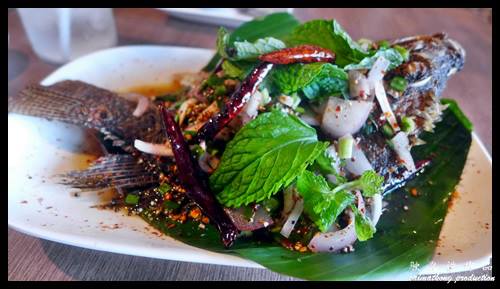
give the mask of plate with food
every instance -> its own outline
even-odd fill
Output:
[[[56,70],[39,84],[31,84],[9,100],[8,218],[9,227],[47,240],[98,250],[163,259],[264,268],[306,280],[406,280],[418,274],[456,272],[487,266],[491,257],[491,158],[473,131],[473,126],[454,100],[441,97],[448,79],[463,69],[467,54],[460,44],[444,33],[375,41],[364,39],[355,42],[337,21],[321,19],[300,23],[290,14],[279,13],[245,23],[230,34],[222,27],[217,35],[217,50],[161,46],[133,46],[108,49],[82,57]]]

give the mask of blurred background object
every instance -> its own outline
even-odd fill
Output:
[[[194,22],[226,26],[226,27],[235,28],[243,23],[251,20],[256,17],[264,16],[272,13],[281,12],[286,12],[293,14],[293,8],[157,8],[174,17]]]
[[[114,46],[117,42],[117,36],[112,9],[108,8],[19,8],[18,10],[23,26],[34,51],[43,60],[59,64],[64,63],[94,51]]]

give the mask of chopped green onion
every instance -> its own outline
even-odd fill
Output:
[[[280,204],[279,201],[274,198],[270,198],[266,200],[265,200],[261,203],[264,208],[269,212],[273,211],[278,208]]]
[[[246,220],[250,220],[254,214],[253,208],[249,206],[245,206],[244,208],[243,206],[243,216],[244,216]]]
[[[177,203],[172,201],[168,201],[168,200],[163,203],[164,210],[165,209],[169,211],[175,210],[176,209],[180,207],[181,206]]]
[[[391,139],[394,134],[394,132],[392,128],[389,124],[389,123],[386,122],[381,128],[382,129],[382,133],[387,137]]]
[[[213,149],[209,150],[211,149],[207,149],[207,152],[212,156],[214,156],[219,152],[218,149],[214,148]]]
[[[220,85],[220,86],[215,87],[214,94],[216,96],[221,96],[226,94],[227,90],[225,86],[224,85]]]
[[[138,195],[132,194],[128,194],[125,199],[125,203],[131,205],[137,205],[139,201],[140,197]]]
[[[302,107],[299,106],[295,108],[295,111],[302,114],[305,112],[305,109]]]
[[[158,190],[162,195],[166,193],[171,190],[172,187],[167,183],[165,183],[161,185],[158,188]]]
[[[187,130],[183,131],[183,133],[191,136],[194,136],[198,133],[195,131],[190,130]]]
[[[196,144],[197,145],[193,145],[191,151],[192,149],[192,153],[193,151],[195,155],[199,157],[204,154],[205,151],[203,149],[200,145]]]
[[[408,61],[409,59],[409,54],[408,50],[403,47],[398,45],[394,45],[393,48],[398,51],[401,55],[403,57],[404,61]]]
[[[390,43],[386,40],[381,40],[383,41],[379,41],[378,44],[379,48],[381,48],[386,49],[390,47]]]
[[[348,159],[352,157],[352,149],[354,142],[354,141],[353,137],[349,134],[345,136],[344,136],[339,139],[339,157],[342,159]]]
[[[211,74],[204,83],[205,84],[213,87],[218,85],[222,84],[224,80],[223,79],[216,76],[217,75]]]
[[[392,88],[400,92],[403,92],[406,88],[408,84],[408,81],[404,78],[400,76],[396,76],[391,80],[390,85]]]
[[[403,131],[408,133],[413,131],[414,130],[416,125],[415,124],[414,120],[410,117],[408,117],[404,116],[401,121],[401,127]]]

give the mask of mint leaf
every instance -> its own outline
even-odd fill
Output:
[[[359,241],[365,241],[373,237],[374,233],[376,232],[376,228],[373,225],[370,219],[365,215],[361,214],[361,213],[357,207],[353,205],[351,205],[351,209],[352,209],[355,215],[355,230]]]
[[[336,54],[336,62],[341,68],[352,63],[357,63],[369,55],[366,51],[364,51],[358,43],[354,42],[348,34],[344,30],[336,20],[312,20],[301,25],[296,28],[287,40],[287,44],[290,46],[294,46],[302,44],[310,44],[319,46],[331,50]]]
[[[325,150],[328,143],[319,142],[315,130],[297,117],[276,110],[271,112],[261,114],[243,127],[227,145],[217,169],[210,177],[210,186],[222,204],[229,207],[236,207],[254,202],[258,202],[268,198],[280,190],[283,186],[287,186],[311,164],[317,156]]]
[[[281,49],[286,47],[285,43],[278,39],[271,37],[260,38],[254,41],[253,43],[246,40],[242,41],[238,41],[230,42],[230,35],[224,27],[220,27],[218,31],[217,44],[217,52],[224,58],[232,60],[256,60],[259,55],[271,52],[276,50]]]
[[[265,38],[259,39],[252,43],[247,41],[239,42],[234,42],[234,46],[236,50],[236,56],[233,58],[236,60],[243,60],[241,59],[250,60],[256,60],[258,56],[267,53],[287,47],[282,41],[272,37],[267,37]]]
[[[404,59],[403,55],[397,50],[392,48],[387,49],[381,49],[377,51],[373,56],[366,57],[356,64],[350,64],[344,67],[345,70],[358,69],[370,69],[376,61],[378,57],[382,56],[390,62],[389,69],[393,69],[403,63]]]
[[[295,64],[284,66],[277,66],[271,75],[271,82],[283,93],[289,95],[296,93],[300,93],[311,100],[336,94],[347,93],[348,85],[348,77],[345,71],[338,67],[329,63],[313,63],[309,64]]]
[[[336,187],[333,192],[344,190],[354,190],[356,189],[361,190],[363,195],[367,197],[371,197],[377,193],[379,193],[382,187],[384,181],[384,177],[378,174],[373,170],[368,170],[363,173],[362,176],[355,180],[350,182],[344,183]]]
[[[216,46],[218,54],[224,58],[229,58],[229,56],[226,50],[229,46],[229,42],[230,36],[229,32],[224,28],[220,27],[218,31],[216,43]]]
[[[222,64],[222,68],[225,74],[230,77],[233,78],[237,78],[241,80],[242,80],[251,72],[255,65],[255,63],[243,61],[235,61],[225,60]]]
[[[345,191],[341,191],[334,193],[332,193],[331,189],[323,176],[315,174],[306,170],[297,178],[297,190],[304,200],[304,211],[308,216],[318,227],[322,232],[326,232],[344,209],[354,201],[354,195],[351,194]]]
[[[283,38],[291,33],[295,27],[299,26],[299,21],[291,14],[284,12],[270,14],[264,17],[259,17],[243,24],[233,31],[230,35],[229,40],[229,44],[233,43],[236,41],[244,41],[244,40],[252,42],[260,38],[271,37],[283,40]],[[220,59],[221,55],[217,52],[202,70],[205,71],[210,71],[214,69]]]

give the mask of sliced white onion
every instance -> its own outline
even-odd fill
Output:
[[[368,74],[368,78],[367,78],[369,83],[372,84],[382,81],[385,74],[391,62],[382,56],[381,56],[377,58],[377,59],[374,63]]]
[[[155,144],[142,141],[138,139],[137,138],[134,142],[134,147],[138,150],[145,153],[162,156],[173,156],[173,152],[171,147],[169,143],[161,144]]]
[[[388,68],[390,64],[388,60],[381,56],[375,61],[372,67],[368,74],[368,80],[372,89],[373,89],[378,102],[385,117],[395,132],[399,131],[400,129],[394,114],[391,109],[390,104],[387,97],[383,83],[383,79],[384,75]]]
[[[334,252],[342,249],[353,244],[357,240],[357,236],[355,230],[354,215],[350,210],[349,212],[350,223],[344,228],[333,232],[321,233],[316,234],[311,240],[308,245],[309,249],[314,252]],[[359,192],[356,192],[358,202],[357,206],[361,213],[364,213],[365,209],[365,205],[362,196]]]
[[[258,108],[261,103],[263,99],[263,97],[261,93],[257,90],[250,98],[247,103],[243,108],[241,113],[240,114],[243,124],[247,123],[257,116],[258,112]]]
[[[206,152],[199,157],[198,162],[198,163],[200,167],[204,172],[211,173],[216,169],[219,163],[219,159],[216,159],[218,158],[212,156]]]
[[[295,226],[303,210],[303,199],[299,199],[295,204],[295,205],[288,217],[282,228],[280,232],[280,234],[287,238],[289,237],[291,232]]]
[[[121,96],[128,100],[132,101],[137,102],[137,105],[133,113],[133,116],[138,117],[140,117],[148,108],[150,103],[150,99],[143,95],[135,93],[123,93],[125,94],[121,94]]]
[[[320,122],[315,115],[309,114],[304,114],[300,116],[300,117],[304,122],[312,126],[320,126]]]
[[[321,128],[325,133],[334,138],[338,138],[348,134],[355,134],[365,123],[373,107],[373,102],[367,101],[351,101],[336,97],[330,97],[323,113],[322,119]]]
[[[456,73],[457,72],[457,68],[453,67],[455,68],[451,68],[448,73],[447,76],[448,77]]]
[[[375,94],[378,102],[385,117],[391,126],[394,131],[396,132],[400,131],[400,128],[396,118],[390,106],[382,81],[377,81],[379,82],[374,83]]]
[[[283,217],[286,218],[294,207],[296,202],[300,198],[294,186],[289,186],[283,193],[284,205],[282,213]]]
[[[432,77],[430,76],[424,79],[413,83],[408,86],[412,87],[420,87],[426,84],[430,81]]]
[[[346,167],[345,165],[346,170],[356,176],[361,176],[365,171],[369,170],[373,170],[373,168],[369,161],[360,147],[359,144],[354,144],[352,150],[352,156],[350,159],[346,159]]]
[[[409,142],[407,134],[402,131],[398,133],[391,139],[393,146],[394,144],[394,149],[398,155],[400,159],[409,171],[412,172],[416,170],[416,169],[413,158],[411,155]]]
[[[370,219],[371,219],[373,226],[377,226],[376,225],[378,222],[382,213],[382,195],[380,194],[376,194],[372,196],[371,201]]]
[[[352,98],[363,100],[369,100],[369,96],[373,95],[371,91],[370,83],[364,74],[357,70],[351,70],[348,72],[349,80],[349,91]]]
[[[241,231],[253,231],[273,224],[273,220],[265,209],[261,205],[255,212],[252,218],[248,221],[244,214],[245,209],[243,207],[237,208],[224,208],[225,211],[229,216],[237,228]]]
[[[181,124],[183,123],[189,108],[194,105],[198,102],[198,100],[194,98],[189,98],[182,103],[178,110],[179,119],[179,123]]]

